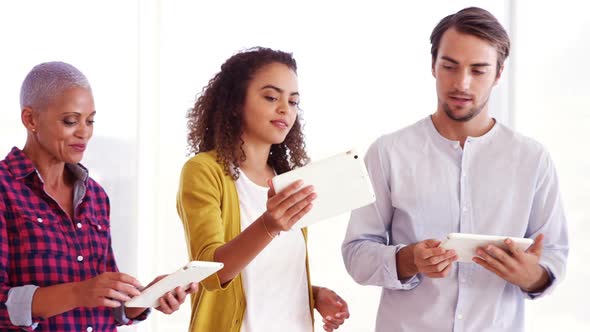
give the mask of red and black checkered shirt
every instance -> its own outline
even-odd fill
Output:
[[[33,164],[20,149],[14,147],[4,160],[0,162],[0,331],[13,330],[28,330],[32,331],[32,327],[20,327],[12,325],[6,305],[9,291],[13,286],[34,285],[42,287],[64,283],[83,281],[109,271],[118,271],[112,250],[109,226],[109,201],[104,189],[88,176],[83,179],[85,191],[75,206],[75,217],[72,221],[55,201],[47,195],[43,188],[43,183]],[[31,317],[38,324],[34,331],[116,331],[117,322],[112,308],[99,307],[95,308],[78,308],[44,320],[37,317]],[[146,313],[136,319],[145,319]]]

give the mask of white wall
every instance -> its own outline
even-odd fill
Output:
[[[588,63],[590,56],[590,21],[581,1],[565,0],[557,2],[518,2],[515,10],[518,21],[515,37],[515,91],[514,115],[515,125],[518,130],[541,141],[549,151],[556,165],[567,215],[571,245],[566,278],[563,284],[550,296],[528,306],[528,325],[531,331],[590,331],[590,310],[585,301],[590,293],[587,284],[590,279],[590,266],[588,262],[590,250],[586,240],[590,234],[590,160],[588,144],[590,140],[590,67]]]
[[[18,89],[27,71],[38,62],[58,59],[73,63],[87,74],[94,88],[98,114],[94,138],[85,161],[110,193],[113,207],[112,219],[114,246],[121,269],[148,283],[154,276],[174,269],[187,260],[183,231],[174,207],[179,171],[186,158],[185,114],[199,91],[218,70],[221,63],[239,49],[259,45],[293,52],[298,62],[307,141],[311,158],[318,159],[355,145],[362,153],[377,136],[413,123],[435,110],[436,100],[434,81],[430,73],[429,34],[440,18],[470,4],[483,7],[495,14],[511,33],[515,47],[504,76],[491,99],[493,115],[547,144],[555,160],[561,179],[572,232],[572,257],[567,281],[552,296],[529,305],[529,331],[552,331],[566,320],[570,331],[589,329],[590,321],[580,299],[589,271],[582,262],[589,253],[580,240],[589,234],[587,209],[583,204],[588,201],[590,158],[581,152],[590,127],[587,62],[590,28],[576,4],[570,1],[551,2],[539,6],[508,1],[429,1],[391,5],[390,1],[323,1],[309,2],[148,0],[126,1],[24,1],[0,4],[0,29],[7,32],[3,41],[0,111],[0,153],[24,144],[24,130],[19,126]],[[373,325],[380,289],[356,285],[344,270],[339,248],[345,232],[347,216],[341,216],[311,228],[309,245],[313,283],[335,288],[349,303],[353,315],[341,331],[369,331]],[[146,323],[120,330],[157,331],[185,331],[189,317],[189,305],[171,317],[155,313]],[[542,20],[557,12],[550,25]]]

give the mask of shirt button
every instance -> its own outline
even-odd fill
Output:
[[[87,327],[86,331],[88,332],[92,332],[93,330],[93,328],[89,326],[90,327]]]
[[[462,314],[458,314],[457,317],[460,321],[461,320],[463,319],[463,315]]]
[[[83,256],[79,255],[78,257],[77,255],[77,259],[79,262],[83,261]]]
[[[82,224],[80,223],[78,223],[76,224],[77,228],[81,229],[82,228]]]
[[[463,212],[467,212],[468,209],[465,205],[463,208]]]
[[[99,225],[97,225],[98,230],[101,230],[103,228]]]
[[[37,217],[37,221],[40,223],[44,222],[43,221],[43,219],[39,217],[38,219]]]

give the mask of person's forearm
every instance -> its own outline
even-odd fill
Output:
[[[259,218],[236,237],[222,246],[216,249],[214,256],[215,261],[224,263],[223,269],[218,272],[218,276],[222,285],[230,281],[234,278],[262,251],[272,240],[267,231],[262,223],[262,219]]]
[[[398,279],[401,280],[407,279],[417,274],[418,272],[417,268],[414,262],[413,252],[414,246],[413,244],[404,247],[397,252],[396,257],[396,263],[398,275]]]
[[[66,283],[45,287],[41,287],[36,290],[33,296],[31,309],[32,317],[41,317],[45,319],[71,310],[79,306],[76,299],[77,288],[77,283]]]

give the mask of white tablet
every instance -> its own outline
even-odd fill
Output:
[[[200,261],[191,261],[185,266],[163,278],[156,283],[142,290],[140,295],[134,297],[125,303],[125,307],[158,307],[159,305],[158,301],[165,293],[174,290],[177,286],[187,290],[191,282],[198,282],[219,270],[223,267],[223,263]]]
[[[469,262],[473,263],[472,258],[478,256],[476,253],[477,248],[484,247],[489,244],[492,244],[507,251],[509,249],[504,242],[505,239],[509,238],[523,251],[529,248],[534,243],[533,239],[502,236],[485,235],[461,233],[450,233],[444,241],[442,242],[441,247],[447,249],[454,249],[457,253],[459,262]]]
[[[301,228],[317,222],[352,210],[373,203],[375,199],[374,191],[363,160],[354,151],[350,150],[319,161],[313,162],[300,168],[275,176],[272,180],[275,191],[279,192],[292,183],[298,180],[303,180],[303,186],[313,185],[317,197],[313,202],[313,208],[295,224],[292,228]]]

